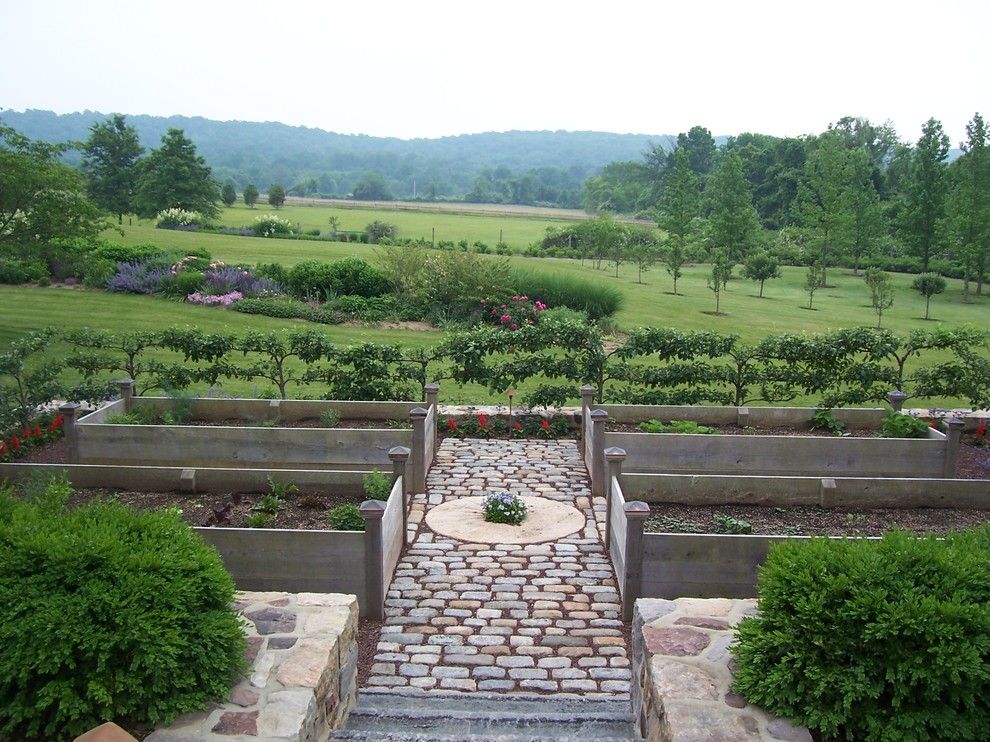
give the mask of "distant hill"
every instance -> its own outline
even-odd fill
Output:
[[[198,117],[127,115],[127,122],[135,127],[145,148],[158,146],[161,136],[170,127],[183,129],[220,180],[232,179],[239,188],[251,181],[263,190],[276,181],[300,195],[347,195],[365,172],[374,171],[384,175],[395,197],[425,196],[432,189],[436,196],[461,196],[469,191],[482,171],[496,171],[495,178],[521,177],[530,172],[537,183],[549,183],[561,191],[579,191],[583,181],[607,163],[618,160],[639,160],[651,142],[665,145],[675,137],[580,131],[514,131],[407,140],[360,135],[347,135],[306,127],[296,127],[274,122],[215,121]],[[92,123],[108,118],[106,114],[90,111],[59,115],[49,111],[0,112],[0,120],[33,139],[48,141],[85,141]]]

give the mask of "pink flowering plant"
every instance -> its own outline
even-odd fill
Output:
[[[242,292],[237,291],[233,291],[228,293],[219,295],[211,294],[204,294],[199,292],[195,292],[187,296],[187,302],[210,306],[220,306],[227,307],[243,298]]]
[[[540,301],[524,295],[514,295],[504,302],[490,302],[482,301],[483,315],[487,322],[498,325],[508,330],[517,330],[523,326],[536,324],[540,313],[547,309],[547,305]]]

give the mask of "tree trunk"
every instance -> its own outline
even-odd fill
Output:
[[[964,272],[964,285],[962,295],[962,299],[963,303],[970,303],[970,280],[968,272]],[[927,307],[926,310],[926,320],[927,318]]]
[[[761,279],[760,283],[759,298],[763,298],[764,285],[765,281]]]
[[[929,312],[931,295],[927,296],[926,297],[926,307],[925,320],[929,320]]]
[[[715,314],[718,315],[720,312],[720,292],[717,291],[715,292],[716,296],[716,310]]]

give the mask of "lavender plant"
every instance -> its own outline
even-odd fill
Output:
[[[151,294],[159,290],[163,280],[166,276],[171,274],[168,268],[146,262],[127,262],[118,264],[115,273],[106,283],[106,287],[109,291],[126,293]]]

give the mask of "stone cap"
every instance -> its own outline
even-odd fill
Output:
[[[409,458],[411,452],[409,448],[402,446],[396,446],[389,449],[388,454],[389,459],[393,461],[403,461]]]
[[[428,414],[428,410],[421,407],[416,407],[409,411],[410,418],[416,419],[420,419],[425,418]]]
[[[619,447],[609,447],[604,450],[604,454],[607,461],[622,461],[626,458],[627,454],[625,450]]]

